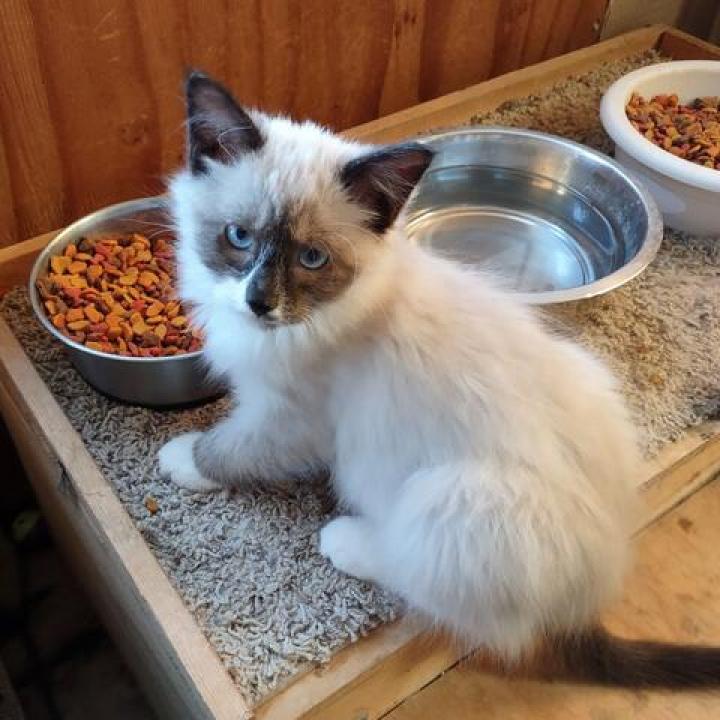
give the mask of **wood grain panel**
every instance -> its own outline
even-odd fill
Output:
[[[340,130],[594,41],[608,0],[264,0],[114,0],[4,0],[0,27],[0,246],[56,228],[101,205],[159,191],[164,176],[181,162],[184,132],[181,89],[184,68],[198,66],[224,80],[248,104],[315,120]]]
[[[0,233],[0,243],[5,244],[35,234],[40,227],[49,230],[62,224],[64,217],[63,165],[58,148],[58,139],[55,134],[54,119],[44,79],[40,50],[36,42],[36,30],[33,15],[26,0],[7,0],[0,15],[0,130],[2,151],[0,156],[3,166],[0,170],[0,205],[3,223]]]

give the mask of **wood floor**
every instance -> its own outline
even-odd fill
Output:
[[[637,538],[637,562],[623,600],[606,618],[606,625],[613,631],[628,637],[661,639],[676,642],[720,644],[720,477],[717,477],[649,526]],[[720,718],[720,692],[638,692],[567,684],[504,679],[491,675],[466,660],[411,697],[387,716],[387,720],[551,720],[618,720],[628,718],[640,720],[695,720]]]

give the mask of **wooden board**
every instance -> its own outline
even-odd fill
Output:
[[[610,630],[626,637],[659,639],[671,642],[720,644],[720,595],[718,549],[720,545],[720,478],[717,478],[641,534],[639,541],[637,565],[625,591],[624,600],[604,619]],[[611,718],[699,720],[720,717],[720,695],[716,692],[682,691],[677,693],[621,690],[574,684],[505,679],[488,673],[468,662],[451,671],[388,715],[388,720],[434,720],[438,718],[498,720],[529,720]]]
[[[314,120],[342,129],[513,69],[587,45],[597,40],[607,0],[291,0],[175,2],[171,0],[122,0],[110,3],[99,0],[4,0],[0,17],[0,211],[0,246],[62,226],[97,207],[157,191],[164,175],[181,164],[183,137],[182,75],[187,67],[199,67],[225,81],[245,103]]]
[[[80,577],[89,579],[101,612],[162,717],[215,718],[242,717],[248,710],[233,684],[167,580],[60,409],[5,326],[0,321],[0,407],[14,435],[35,488],[50,518],[59,540],[72,560]],[[257,707],[257,715],[265,720],[378,718],[456,663],[460,655],[444,641],[430,642],[410,626],[399,624],[385,627],[339,653],[326,667],[306,673]],[[710,46],[663,28],[650,28],[506,76],[384,119],[353,131],[354,135],[373,141],[405,136],[436,125],[449,125],[473,112],[488,109],[505,100],[541,90],[572,73],[591,68],[595,63],[659,45],[680,59],[690,54],[714,57]],[[642,479],[650,509],[644,524],[671,511],[676,504],[702,487],[720,466],[720,427],[711,424],[687,435],[648,467]],[[51,234],[0,251],[0,290],[25,279],[35,256]],[[73,487],[70,501],[61,488]]]

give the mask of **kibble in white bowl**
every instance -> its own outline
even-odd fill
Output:
[[[634,92],[648,99],[661,94],[677,94],[681,103],[688,103],[700,97],[720,95],[720,61],[676,61],[646,67],[627,74],[611,85],[601,101],[600,114],[602,124],[616,145],[615,159],[634,174],[652,193],[662,213],[665,224],[676,229],[700,235],[720,235],[720,171],[697,164],[676,156],[656,145],[633,127],[626,114],[626,105]]]

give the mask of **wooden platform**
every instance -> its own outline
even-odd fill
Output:
[[[388,715],[395,718],[536,717],[627,717],[641,711],[648,717],[707,717],[720,716],[720,710],[703,697],[639,696],[558,685],[513,683],[481,674],[470,665],[460,665],[457,650],[441,641],[433,643],[402,622],[383,628],[339,653],[326,667],[308,672],[253,709],[247,705],[56,402],[5,324],[0,320],[0,407],[55,535],[94,600],[98,610],[162,718],[235,720],[253,715],[264,720],[370,720]],[[720,488],[709,480],[720,470],[720,425],[713,424],[692,432],[664,452],[638,479],[649,505],[641,542],[642,559],[625,606],[608,618],[613,627],[623,632],[677,639],[699,639],[719,642],[718,598],[711,586],[717,572],[712,552],[720,538],[712,523],[720,506]],[[349,131],[350,136],[387,142],[431,128],[456,123],[507,100],[540,91],[569,75],[588,70],[604,59],[616,59],[654,46],[674,58],[720,58],[719,49],[664,27],[641,30],[441,98]],[[33,259],[50,238],[52,233],[0,251],[0,290],[26,280]],[[671,703],[687,703],[686,715],[670,713]]]

